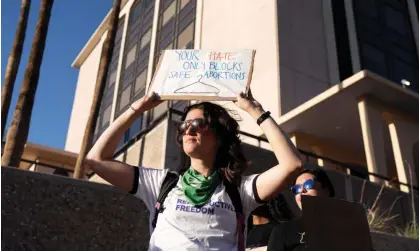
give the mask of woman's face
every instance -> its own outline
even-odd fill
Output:
[[[314,186],[313,188],[308,190],[303,187],[302,186],[301,193],[295,195],[296,202],[300,209],[302,209],[301,199],[301,195],[314,196],[324,196],[326,195],[326,191],[322,188],[320,183],[316,181],[314,182]],[[306,181],[310,179],[314,180],[315,179],[314,175],[313,175],[309,173],[302,173],[296,180],[296,181],[295,185],[303,185]]]
[[[183,141],[183,150],[189,157],[201,159],[205,156],[206,157],[211,156],[215,156],[218,147],[217,144],[217,139],[215,134],[211,128],[207,125],[206,130],[197,131],[191,130],[191,126],[188,127],[185,132],[182,139]],[[202,109],[194,109],[189,111],[184,121],[192,121],[195,119],[205,119]]]

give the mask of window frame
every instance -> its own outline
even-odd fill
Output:
[[[122,44],[122,36],[124,32],[124,27],[126,20],[126,15],[121,16],[118,21],[118,27],[114,47],[112,53],[111,61],[109,65],[106,83],[105,84],[105,89],[102,97],[102,101],[100,105],[98,117],[96,123],[94,132],[93,141],[95,142],[98,138],[107,128],[110,124],[110,119],[104,124],[104,115],[105,110],[112,106],[114,101],[114,95],[117,77],[117,71],[119,60],[121,56],[120,51]],[[114,73],[115,75],[115,80],[111,82],[111,78]]]

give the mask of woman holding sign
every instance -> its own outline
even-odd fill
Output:
[[[146,204],[150,211],[150,227],[151,235],[149,250],[244,250],[245,236],[245,220],[258,205],[273,198],[293,180],[301,167],[301,161],[296,149],[288,137],[271,117],[253,97],[242,94],[237,97],[236,105],[251,115],[264,132],[280,164],[258,175],[242,176],[248,164],[241,150],[238,124],[223,107],[209,102],[198,103],[187,107],[178,129],[177,139],[190,159],[190,166],[179,175],[174,174],[165,169],[156,169],[130,166],[112,159],[113,154],[122,136],[139,115],[161,103],[156,94],[151,94],[133,103],[129,109],[113,122],[97,141],[86,158],[85,165],[107,181],[123,190],[132,193]]]

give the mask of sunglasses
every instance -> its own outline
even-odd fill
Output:
[[[208,124],[206,120],[201,118],[198,118],[196,119],[184,121],[179,124],[177,129],[179,135],[184,135],[188,129],[189,127],[191,133],[202,133],[206,132],[208,128]]]
[[[307,191],[313,189],[315,184],[315,180],[313,179],[307,179],[303,184],[299,185],[295,185],[291,187],[291,191],[296,195],[302,193],[303,189],[303,188]]]

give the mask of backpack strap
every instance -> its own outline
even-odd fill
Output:
[[[238,251],[244,251],[245,249],[245,238],[244,234],[245,230],[245,218],[243,210],[243,206],[242,206],[240,194],[237,186],[233,184],[226,179],[224,179],[224,185],[226,189],[226,191],[232,202],[236,212],[237,229],[238,235]]]
[[[155,212],[152,224],[153,230],[156,226],[156,225],[159,213],[161,213],[164,211],[163,204],[168,194],[176,185],[179,179],[179,174],[175,172],[171,172],[169,171],[166,175],[165,179],[164,179],[160,189],[159,195],[158,195],[156,204],[155,205]]]

